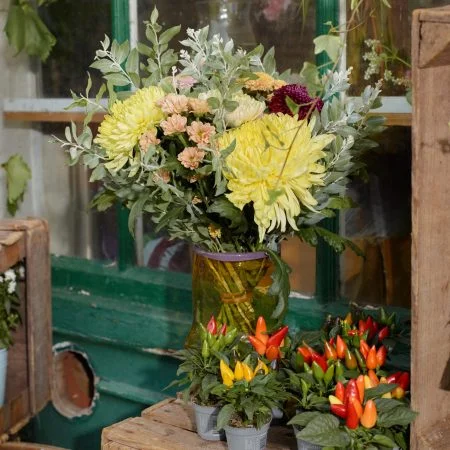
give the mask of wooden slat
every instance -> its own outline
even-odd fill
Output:
[[[413,100],[412,227],[412,332],[411,379],[412,407],[420,413],[413,425],[411,443],[412,450],[423,450],[441,448],[426,445],[437,422],[449,416],[450,408],[449,374],[446,368],[450,354],[450,327],[448,323],[450,315],[450,212],[449,208],[450,188],[448,177],[450,170],[449,130],[450,98],[447,91],[450,84],[450,65],[425,68],[420,67],[420,53],[426,44],[424,40],[436,41],[449,38],[441,35],[442,29],[424,21],[430,21],[450,24],[450,8],[441,8],[437,10],[416,10],[413,15],[413,33],[412,52],[414,93]],[[422,34],[425,24],[428,30],[426,35]]]
[[[8,442],[1,445],[0,446],[0,450],[65,450],[64,448],[39,444],[28,443],[20,442]]]
[[[129,419],[104,429],[102,435],[102,450],[127,450],[136,449],[145,450],[149,449],[158,450],[204,449],[213,450],[221,450],[227,448],[226,442],[203,441],[196,433],[194,414],[191,406],[185,405],[181,400],[169,399],[144,410],[141,417]],[[267,450],[287,450],[296,448],[296,442],[293,431],[290,427],[276,427],[270,427]]]
[[[25,240],[24,233],[19,231],[15,232],[3,231],[0,230],[0,273],[4,272],[25,257]]]
[[[31,122],[69,122],[82,123],[85,117],[85,114],[81,112],[41,112],[19,111],[5,111],[3,115],[4,120]],[[98,123],[102,121],[104,117],[104,113],[97,113],[93,115],[91,122]]]

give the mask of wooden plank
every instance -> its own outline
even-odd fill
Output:
[[[450,23],[442,23],[422,22],[421,31],[421,44],[419,52],[419,67],[423,68],[428,67],[435,67],[450,64]]]
[[[169,399],[163,404],[162,402],[144,410],[141,415],[146,418],[170,425],[174,425],[189,431],[196,431],[195,422],[195,415],[192,406],[187,405],[180,400]]]
[[[414,95],[413,100],[412,226],[412,336],[411,379],[412,407],[420,412],[412,427],[411,446],[412,450],[425,450],[424,442],[428,439],[427,435],[440,420],[449,414],[450,408],[449,374],[445,371],[450,353],[450,328],[448,324],[450,313],[450,214],[448,207],[450,192],[448,177],[450,170],[449,130],[450,104],[448,89],[450,82],[450,66],[420,68],[420,49],[424,44],[422,30],[426,19],[450,24],[450,7],[433,11],[416,10],[413,15],[413,32],[412,51]],[[429,32],[425,38],[432,39]]]
[[[425,22],[433,22],[437,23],[441,22],[448,23],[450,22],[450,6],[443,6],[441,7],[422,9],[416,10],[415,14],[418,16],[418,20]]]
[[[13,121],[36,122],[69,122],[82,123],[85,117],[85,114],[81,112],[41,112],[19,111],[5,111],[3,114],[3,119]],[[93,123],[100,123],[104,117],[104,113],[95,113],[91,121]]]
[[[182,428],[155,420],[141,417],[129,419],[112,426],[104,429],[102,435],[102,450],[123,449],[158,450],[172,450],[197,449],[220,450],[226,449],[228,445],[224,442],[212,441],[206,441],[200,438],[195,432],[186,430]],[[286,450],[296,448],[296,443],[292,429],[285,427],[270,427],[267,450]]]
[[[17,231],[18,232],[2,231],[0,229],[0,273],[4,272],[16,264],[25,257],[25,237],[23,232]]]

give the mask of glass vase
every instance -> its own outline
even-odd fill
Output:
[[[254,332],[256,320],[260,315],[264,316],[269,329],[275,325],[281,318],[273,319],[272,314],[277,304],[277,297],[268,294],[272,281],[271,275],[274,269],[273,263],[266,253],[262,252],[244,253],[216,253],[208,252],[195,248],[194,252],[192,278],[193,316],[193,324],[185,344],[190,345],[198,338],[199,323],[206,325],[212,314],[220,324],[226,323],[228,327],[234,327],[243,333],[250,334]]]

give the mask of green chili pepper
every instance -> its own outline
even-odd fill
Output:
[[[304,367],[304,371],[307,373],[311,374],[313,373],[311,368],[305,361],[303,365]]]
[[[324,372],[322,368],[314,361],[313,360],[312,367],[311,365],[312,369],[313,375],[316,380],[319,381],[323,380],[324,376]]]
[[[354,349],[354,353],[358,364],[360,368],[363,372],[367,369],[366,368],[365,360],[362,355],[358,349]]]
[[[221,334],[216,336],[216,340],[212,347],[212,350],[218,351],[222,350],[225,344],[225,337]]]
[[[344,371],[344,366],[340,360],[338,360],[335,365],[335,380],[336,382],[340,381],[343,377]]]
[[[233,342],[237,335],[238,331],[236,328],[234,328],[229,331],[228,331],[224,337],[224,345],[229,345]]]
[[[207,331],[203,324],[200,323],[199,326],[199,332],[201,340],[202,341],[206,339],[207,335]]]
[[[202,349],[201,353],[203,358],[205,359],[209,357],[210,355],[210,351],[209,346],[207,340],[204,340],[202,345]]]
[[[327,370],[324,375],[324,378],[323,378],[326,385],[327,385],[332,381],[335,371],[335,366],[333,365],[331,365]]]

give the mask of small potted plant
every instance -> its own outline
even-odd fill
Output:
[[[0,275],[0,406],[4,404],[7,367],[8,349],[12,346],[13,342],[12,333],[20,323],[19,304],[19,298],[16,290],[18,274],[22,276],[23,267],[19,267],[17,274],[15,269],[10,269]]]
[[[304,427],[295,437],[315,445],[334,449],[343,448],[351,450],[376,449],[408,449],[406,437],[407,428],[417,415],[410,407],[405,397],[405,393],[409,385],[409,374],[405,372],[399,372],[387,378],[379,378],[372,371],[370,375],[360,375],[355,379],[350,379],[345,385],[339,381],[336,385],[334,395],[329,395],[330,413],[317,411],[300,413],[289,422]]]
[[[270,370],[263,361],[259,359],[254,369],[250,357],[243,361],[235,361],[233,371],[225,360],[221,360],[220,365],[222,383],[212,390],[221,400],[222,405],[218,417],[218,427],[225,430],[229,450],[256,449],[262,450],[266,447],[268,430],[272,419],[272,410],[280,407],[288,397],[283,385],[277,378],[277,373]]]
[[[174,381],[170,386],[180,385],[185,386],[184,395],[186,401],[191,401],[194,407],[197,431],[200,437],[206,440],[225,440],[224,431],[217,426],[217,418],[222,399],[213,392],[213,388],[221,384],[220,371],[220,358],[228,358],[233,349],[240,340],[236,329],[227,330],[226,325],[218,325],[213,315],[206,327],[200,325],[200,340],[192,346],[180,351],[179,356],[183,360],[178,369],[177,375],[184,377],[179,380]]]

